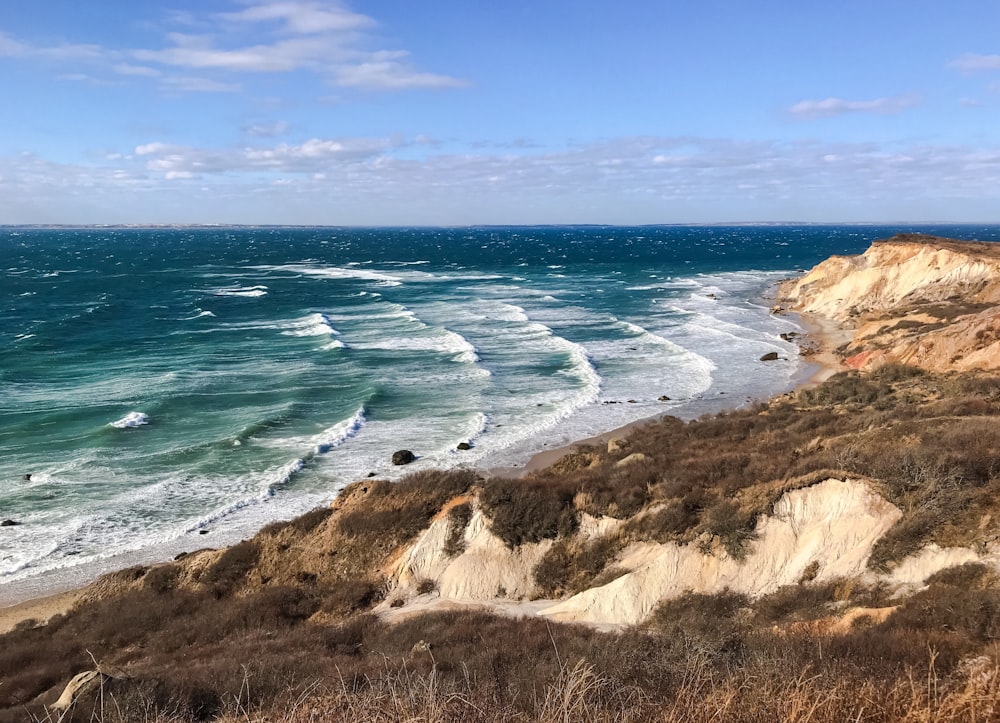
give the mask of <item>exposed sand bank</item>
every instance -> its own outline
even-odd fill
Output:
[[[68,612],[82,595],[82,589],[63,592],[52,595],[28,600],[8,607],[0,608],[0,634],[8,632],[24,621],[33,620],[45,622],[54,616]]]

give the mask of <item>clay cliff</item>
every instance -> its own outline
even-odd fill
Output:
[[[959,241],[917,234],[905,234],[875,242],[860,256],[833,256],[801,277],[784,283],[778,291],[780,308],[814,314],[834,320],[854,331],[852,340],[839,352],[848,368],[864,369],[896,361],[931,371],[957,371],[1000,368],[1000,245],[988,243]]]

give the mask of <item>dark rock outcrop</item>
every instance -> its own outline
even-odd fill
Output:
[[[416,456],[412,451],[403,449],[405,450],[399,450],[393,453],[391,460],[393,465],[404,465],[409,464],[415,460]]]

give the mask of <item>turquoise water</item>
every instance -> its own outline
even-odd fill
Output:
[[[800,367],[795,347],[778,336],[796,328],[790,319],[770,316],[762,296],[775,282],[834,253],[859,253],[873,240],[907,228],[755,226],[749,227],[358,229],[304,228],[0,229],[0,516],[22,524],[0,529],[0,584],[8,590],[46,575],[90,575],[129,556],[218,544],[331,499],[344,484],[366,475],[399,476],[388,460],[395,449],[410,448],[421,458],[406,470],[458,466],[496,467],[523,463],[531,454],[662,412],[688,417],[788,389]],[[999,228],[964,226],[919,229],[964,238],[1000,239]],[[783,360],[762,365],[761,354],[777,350]]]

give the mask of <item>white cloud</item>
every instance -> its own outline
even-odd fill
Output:
[[[205,69],[217,69],[242,72],[288,72],[302,67],[316,51],[321,50],[321,44],[313,40],[283,41],[270,45],[256,45],[227,50],[213,47],[211,37],[171,33],[167,38],[173,43],[173,47],[157,50],[132,50],[132,56],[138,60],[170,66]]]
[[[384,91],[460,87],[468,84],[459,78],[417,69],[408,61],[408,50],[376,48],[377,39],[368,31],[378,25],[372,17],[349,10],[345,4],[332,0],[242,0],[243,9],[231,13],[174,15],[172,19],[190,31],[165,33],[163,46],[119,49],[90,44],[33,45],[0,32],[0,57],[39,59],[59,63],[75,63],[70,72],[79,73],[78,63],[87,62],[120,76],[163,77],[160,86],[167,92],[234,92],[242,89],[239,84],[214,78],[177,77],[170,72],[180,68],[218,73],[279,73],[308,72],[316,75],[327,83],[347,88]]]
[[[342,32],[375,26],[375,21],[370,17],[350,11],[338,3],[300,2],[264,2],[253,3],[247,9],[233,13],[225,13],[220,15],[223,19],[239,22],[255,22],[275,20],[282,21],[286,32],[301,34],[323,33],[333,31]]]
[[[385,59],[376,54],[370,61],[337,67],[334,71],[335,84],[344,87],[353,87],[380,90],[394,90],[428,88],[454,88],[468,86],[467,82],[453,77],[414,71],[405,64],[393,59]]]
[[[30,46],[16,40],[6,33],[0,32],[0,57],[17,57],[30,55],[32,50]]]
[[[44,58],[57,61],[71,61],[75,62],[86,61],[100,61],[106,57],[107,53],[105,49],[98,45],[92,44],[68,44],[46,47],[36,47],[32,49],[31,54]]]
[[[261,178],[294,177],[317,192],[322,190],[377,194],[387,189],[432,199],[436,193],[475,194],[500,185],[514,195],[550,199],[567,194],[619,196],[633,194],[720,201],[743,195],[739,188],[779,189],[790,196],[815,194],[867,199],[883,196],[886,188],[923,195],[941,189],[945,178],[948,193],[959,187],[974,195],[1000,196],[1000,152],[930,146],[886,148],[870,144],[756,142],[682,137],[674,138],[634,138],[575,146],[561,151],[461,153],[428,152],[418,161],[401,152],[417,143],[415,139],[358,138],[310,139],[303,142],[214,149],[167,145],[158,141],[136,147],[134,152],[144,170],[158,174],[241,177],[254,184]]]
[[[140,156],[159,154],[165,152],[170,151],[173,147],[161,142],[153,142],[137,146],[134,150],[135,155]]]
[[[941,220],[996,221],[1000,200],[1000,147],[901,144],[746,141],[693,137],[637,137],[581,144],[557,150],[503,148],[451,150],[422,141],[418,158],[413,153],[417,138],[318,137],[294,143],[266,142],[229,147],[172,145],[158,140],[96,158],[89,164],[61,164],[26,154],[0,159],[6,209],[53,209],[66,223],[79,222],[398,223],[624,222],[637,223],[735,220]],[[47,217],[8,214],[8,222],[44,222]]]
[[[126,63],[119,63],[112,66],[113,71],[121,75],[143,77],[158,77],[162,75],[162,72],[154,68]]]
[[[291,128],[291,124],[285,121],[278,121],[272,123],[252,124],[243,128],[243,132],[249,136],[255,137],[270,138],[285,135]]]
[[[844,114],[857,113],[896,114],[919,104],[919,98],[914,95],[897,96],[877,98],[872,100],[848,100],[832,97],[822,100],[804,100],[795,104],[788,109],[789,113],[797,118],[807,120],[831,117]]]
[[[955,69],[965,72],[992,71],[1000,70],[1000,55],[996,54],[985,55],[980,54],[967,53],[950,62],[949,66]]]
[[[239,84],[222,82],[206,78],[182,76],[170,76],[162,79],[159,87],[168,92],[201,92],[228,93],[239,92],[243,87]]]
[[[241,173],[260,171],[270,171],[284,173],[314,174],[375,158],[403,143],[389,139],[369,138],[325,139],[313,138],[298,144],[281,143],[274,146],[250,146],[238,148],[205,149],[154,142],[137,146],[134,151],[136,156],[142,157],[146,170],[165,175],[183,173],[194,175]]]
[[[221,22],[214,32],[201,34],[171,33],[167,35],[168,47],[156,49],[142,48],[131,51],[132,57],[139,61],[158,65],[244,73],[285,73],[304,71],[316,73],[334,86],[370,90],[400,90],[462,87],[468,83],[456,77],[419,70],[410,64],[408,51],[396,49],[369,49],[375,41],[364,31],[377,25],[373,18],[354,12],[337,2],[264,2],[256,1],[241,11],[210,16]],[[269,41],[225,46],[219,45],[218,36],[229,37],[234,29],[257,32]],[[276,22],[280,38],[267,38]]]
[[[66,62],[97,61],[105,57],[106,52],[101,46],[92,44],[76,44],[64,43],[59,45],[49,46],[34,45],[14,38],[5,32],[0,32],[0,57],[34,58]]]

